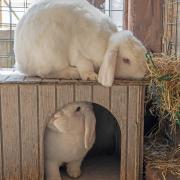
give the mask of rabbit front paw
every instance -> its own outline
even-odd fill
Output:
[[[52,177],[47,177],[44,179],[49,180],[62,180],[62,179],[59,175],[58,177],[54,176],[50,176]]]
[[[75,178],[79,177],[81,174],[81,170],[79,165],[75,163],[69,163],[67,166],[67,172],[70,177]]]
[[[98,76],[95,72],[85,72],[81,73],[81,76],[82,80],[89,80],[96,81]]]

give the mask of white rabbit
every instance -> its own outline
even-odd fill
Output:
[[[118,31],[112,20],[85,0],[40,0],[30,7],[18,24],[15,34],[15,42],[14,49],[17,69],[30,76],[35,76],[71,79],[96,80],[98,77],[98,81],[105,86],[111,86],[115,77],[118,78],[123,78],[140,79],[144,77],[146,70],[145,56],[146,50],[140,41],[135,38],[131,32],[127,31]]]
[[[45,172],[46,180],[61,180],[61,178],[59,170],[59,166],[63,165],[63,163],[67,163],[66,168],[67,166],[67,172],[69,176],[75,178],[81,175],[81,169],[80,169],[82,161],[86,154],[90,150],[94,143],[96,134],[95,132],[96,120],[93,110],[92,103],[79,102],[77,103],[72,103],[67,105],[58,112],[54,114],[47,126],[45,133]]]

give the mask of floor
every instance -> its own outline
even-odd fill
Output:
[[[103,156],[101,157],[93,157],[88,159],[84,161],[82,168],[82,175],[78,178],[75,180],[117,180],[121,179],[119,177],[119,158],[115,156]],[[61,172],[62,177],[63,175],[63,180],[72,180],[72,178],[68,177],[65,171],[63,169]]]

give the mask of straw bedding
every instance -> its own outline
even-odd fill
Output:
[[[149,81],[147,96],[147,100],[152,102],[151,112],[157,115],[159,120],[159,125],[158,130],[154,131],[147,139],[148,139],[145,143],[145,160],[152,168],[159,169],[162,173],[162,177],[166,180],[166,174],[170,173],[180,178],[180,145],[172,146],[162,135],[162,129],[164,126],[164,124],[168,124],[169,131],[172,138],[176,133],[177,126],[180,126],[180,57],[179,59],[173,56],[169,56],[162,54],[152,54],[148,53],[147,56],[147,65],[149,72],[146,77]]]

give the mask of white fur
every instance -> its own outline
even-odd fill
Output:
[[[30,7],[30,8],[20,21],[16,29],[15,36],[15,43],[14,47],[17,69],[30,76],[37,75],[43,77],[48,77],[72,79],[82,78],[84,80],[96,80],[97,78],[100,83],[106,86],[111,86],[115,77],[118,78],[143,78],[146,70],[145,61],[145,47],[128,31],[123,31],[117,32],[117,29],[112,20],[90,4],[85,0],[40,0]],[[129,58],[131,62],[131,66],[123,62],[122,58]],[[108,55],[115,51],[114,56]],[[99,77],[97,74],[99,71]]]
[[[72,177],[76,177],[80,176],[81,172],[80,167],[83,159],[87,153],[93,145],[95,140],[95,130],[96,120],[91,103],[79,102],[77,103],[72,103],[67,105],[58,112],[54,114],[49,123],[45,133],[45,168],[46,180],[60,180],[61,178],[59,170],[59,166],[63,165],[63,163],[67,163],[67,171],[68,175]],[[75,110],[80,106],[80,111]]]

